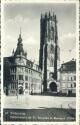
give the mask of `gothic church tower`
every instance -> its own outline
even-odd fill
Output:
[[[41,15],[40,26],[41,31],[40,34],[40,50],[39,61],[39,65],[42,71],[43,75],[43,91],[48,91],[46,90],[50,87],[49,86],[50,81],[54,81],[57,82],[57,72],[60,59],[59,53],[60,55],[58,41],[57,26],[57,22],[56,15],[54,15],[54,12],[52,16],[50,12],[49,13],[45,13],[44,17],[43,15]],[[53,88],[52,90],[54,90],[54,85]]]

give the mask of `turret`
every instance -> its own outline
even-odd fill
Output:
[[[20,32],[18,40],[18,45],[21,44],[22,44],[21,32],[21,28],[20,27]]]
[[[49,12],[49,19],[51,17],[50,10]]]
[[[47,13],[45,13],[45,18],[47,18]]]
[[[14,57],[14,50],[13,48],[12,54]]]
[[[21,29],[20,27],[20,32],[17,45],[16,52],[15,50],[14,56],[20,55],[23,56],[27,57],[27,53],[24,52],[22,41],[21,33]]]

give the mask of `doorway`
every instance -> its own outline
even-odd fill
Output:
[[[69,90],[68,92],[68,96],[71,96],[72,94],[72,90]]]
[[[51,82],[50,86],[49,86],[51,91],[53,92],[57,92],[57,86],[55,82]]]
[[[19,94],[23,94],[23,88],[22,85],[19,89]]]

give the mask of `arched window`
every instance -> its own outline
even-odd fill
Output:
[[[76,87],[76,83],[74,83],[74,87]]]
[[[51,58],[50,63],[50,67],[52,67],[54,63],[53,58]]]
[[[54,53],[54,46],[52,44],[50,47],[50,53]]]
[[[71,87],[72,89],[72,85],[71,83]]]
[[[25,89],[28,89],[28,83],[25,83]]]
[[[54,37],[54,28],[55,27],[51,26],[51,38],[53,41]]]

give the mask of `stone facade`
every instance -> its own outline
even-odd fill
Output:
[[[41,15],[40,26],[41,30],[40,45],[40,52],[39,61],[39,65],[42,71],[43,75],[43,91],[46,91],[50,89],[53,91],[57,91],[57,84],[58,74],[57,72],[60,65],[59,66],[60,60],[60,51],[58,41],[57,25],[57,21],[56,14],[55,16],[53,12],[53,15],[51,15],[50,11],[49,13],[45,13],[45,15]],[[51,86],[50,84],[51,82]]]
[[[13,49],[12,56],[10,57],[5,57],[4,60],[4,91],[6,94],[7,95],[11,95],[26,94],[41,93],[41,71],[38,65],[37,65],[33,62],[27,59],[27,53],[24,52],[22,41],[21,35],[20,33],[18,40],[18,42],[17,47],[15,52]]]
[[[67,95],[76,94],[76,61],[72,60],[71,61],[64,63],[61,65],[60,74],[60,92],[62,93],[66,93]]]

